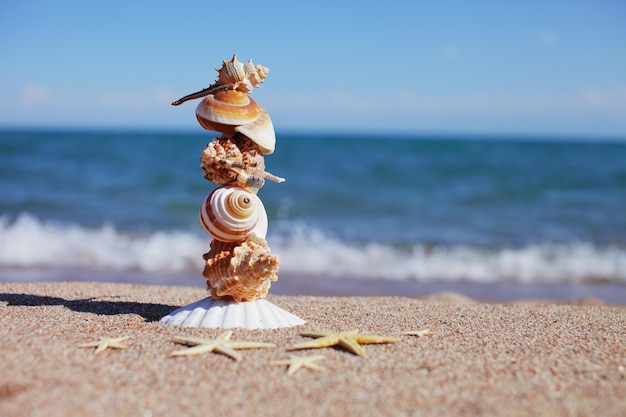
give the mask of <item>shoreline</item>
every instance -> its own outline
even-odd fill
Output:
[[[626,413],[626,349],[623,342],[626,325],[626,308],[613,306],[521,303],[480,303],[459,295],[437,294],[421,299],[394,296],[340,297],[269,295],[268,300],[308,321],[305,325],[286,329],[258,330],[234,329],[233,340],[274,343],[274,348],[241,351],[243,359],[238,362],[219,354],[172,358],[171,353],[182,347],[171,340],[177,335],[211,338],[222,331],[163,326],[158,320],[176,308],[207,296],[203,288],[194,287],[82,282],[37,282],[33,283],[0,283],[0,361],[6,369],[0,375],[0,414],[8,416],[125,415],[218,415],[329,416],[352,415],[432,416],[451,415],[589,415],[620,416]],[[299,332],[315,330],[340,331],[357,328],[363,333],[399,337],[397,344],[365,345],[366,359],[337,348],[294,351],[291,346],[309,340]],[[293,356],[323,355],[323,372],[303,368],[290,376],[284,367],[269,364]],[[110,349],[95,355],[92,349],[77,346],[100,338],[128,336],[125,349]],[[424,337],[404,336],[400,333],[429,328],[433,335]]]
[[[437,293],[453,292],[482,302],[499,303],[516,302],[522,300],[530,300],[576,304],[591,303],[626,306],[626,284],[612,282],[548,283],[489,282],[483,283],[468,281],[429,281],[425,282],[384,279],[326,278],[283,275],[279,275],[278,281],[272,283],[270,294],[292,296],[339,296],[343,297],[358,296],[403,296],[413,298],[425,298]],[[206,281],[201,275],[188,272],[163,274],[129,271],[95,271],[56,269],[6,269],[0,269],[0,282],[11,282],[20,283],[76,281],[80,282],[120,283],[147,285],[196,287],[204,290]]]

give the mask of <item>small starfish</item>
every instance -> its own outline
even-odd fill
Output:
[[[275,347],[275,345],[270,343],[229,341],[233,331],[228,331],[221,334],[214,339],[207,339],[191,337],[174,336],[173,340],[178,343],[194,347],[173,352],[171,355],[176,356],[193,355],[213,352],[214,351],[228,356],[237,361],[241,360],[242,356],[235,351],[235,349],[249,349],[271,347]]]
[[[315,356],[301,357],[296,356],[292,356],[288,359],[269,362],[273,365],[289,365],[288,371],[288,375],[292,375],[298,370],[302,368],[308,368],[313,370],[324,371],[325,368],[315,363],[313,363],[324,359],[324,356],[320,355]]]
[[[309,332],[301,333],[300,336],[313,337],[317,339],[315,340],[294,345],[292,349],[320,348],[338,345],[357,355],[365,357],[366,355],[360,344],[372,344],[398,342],[399,338],[379,336],[375,335],[366,335],[358,334],[358,330],[350,330],[342,332]]]
[[[124,349],[127,347],[119,343],[129,338],[127,335],[126,337],[114,338],[102,338],[97,341],[80,344],[79,343],[78,347],[96,347],[94,354],[97,354],[109,348]]]
[[[421,330],[413,331],[405,331],[401,333],[401,335],[405,335],[421,337],[426,336],[431,336],[434,334],[429,328]]]

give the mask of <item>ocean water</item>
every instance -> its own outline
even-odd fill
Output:
[[[336,288],[351,282],[375,288],[388,281],[390,287],[403,283],[425,288],[444,284],[461,288],[471,285],[520,288],[601,288],[626,303],[626,141],[608,141],[553,139],[401,137],[389,135],[300,135],[278,133],[276,152],[266,157],[266,170],[287,180],[279,185],[268,181],[259,193],[269,215],[268,243],[281,260],[279,279],[302,283],[301,291],[315,282],[337,282]],[[48,131],[0,131],[0,281],[19,281],[53,279],[110,280],[155,284],[203,285],[201,255],[208,250],[209,238],[198,223],[198,209],[204,197],[216,186],[203,179],[198,158],[215,133],[171,133]]]

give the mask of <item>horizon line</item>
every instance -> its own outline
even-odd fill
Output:
[[[360,136],[367,138],[386,136],[399,139],[425,139],[510,140],[524,140],[531,141],[544,140],[567,141],[597,141],[626,142],[626,134],[614,134],[600,133],[596,134],[584,133],[549,132],[510,132],[502,131],[498,132],[486,131],[439,131],[415,130],[395,131],[383,130],[333,129],[287,128],[276,130],[276,136],[294,136],[305,137],[334,136],[349,137]],[[109,133],[160,134],[164,135],[181,134],[188,136],[200,135],[204,132],[211,134],[220,134],[216,132],[195,128],[171,127],[119,126],[73,126],[51,125],[47,126],[5,125],[0,125],[0,132],[39,133],[52,133],[56,132],[75,133],[105,134]]]

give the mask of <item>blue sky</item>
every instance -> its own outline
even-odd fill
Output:
[[[0,127],[124,128],[202,131],[194,118],[195,101],[173,108],[171,101],[212,84],[217,74],[214,69],[236,52],[241,60],[250,59],[271,69],[265,84],[252,96],[269,111],[277,131],[333,131],[537,135],[626,136],[626,1],[384,1],[371,2],[311,1],[149,1],[40,1],[20,0],[0,4]]]

